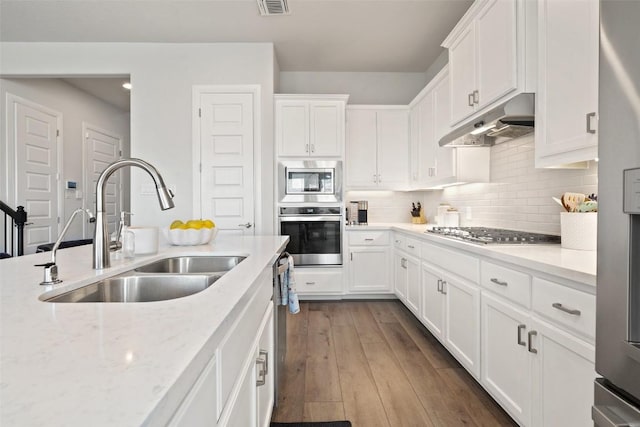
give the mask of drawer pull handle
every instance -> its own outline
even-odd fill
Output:
[[[262,350],[262,348],[259,352],[259,355],[264,358],[265,362],[265,366],[264,373],[266,375],[268,375],[269,371],[269,354],[267,350]]]
[[[408,245],[408,248],[413,249],[415,249],[415,246],[411,245]]]
[[[502,281],[501,281],[497,278],[491,278],[490,281],[495,284],[502,286],[508,286],[508,282]]]
[[[443,280],[439,279],[437,281],[437,291],[440,293],[442,293],[442,281]]]
[[[317,283],[313,281],[311,282],[306,282],[306,285],[314,285]]]
[[[581,311],[577,309],[571,309],[564,306],[560,303],[554,303],[553,302],[552,307],[559,310],[571,315],[579,316],[581,315]]]
[[[258,367],[258,372],[256,382],[256,386],[262,386],[266,384],[267,365],[267,361],[261,357],[256,358],[256,364]]]
[[[372,241],[375,239],[371,238],[365,238],[364,241]]]
[[[532,343],[533,336],[535,336],[537,335],[537,331],[529,331],[528,334],[528,351],[531,353],[536,354],[538,353],[537,349],[533,348]]]
[[[517,341],[518,345],[525,346],[526,348],[526,342],[522,340],[522,331],[527,328],[525,324],[519,324],[517,328]]]
[[[448,294],[447,293],[445,290],[445,286],[447,283],[447,282],[443,280],[442,283],[441,293],[444,295]]]

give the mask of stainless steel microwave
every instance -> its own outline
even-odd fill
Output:
[[[288,161],[286,162],[280,162],[278,167],[279,185],[279,202],[318,202],[322,203],[327,202],[333,203],[342,201],[342,161]]]

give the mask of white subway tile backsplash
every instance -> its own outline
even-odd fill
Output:
[[[587,169],[536,169],[534,162],[534,144],[532,135],[494,146],[491,150],[491,184],[472,184],[447,188],[441,191],[423,193],[425,209],[430,221],[434,220],[435,211],[439,203],[446,202],[462,210],[466,207],[472,207],[472,220],[468,220],[461,216],[461,226],[482,226],[507,228],[555,234],[560,234],[560,213],[563,209],[551,199],[567,191],[589,194],[597,192],[598,174],[597,163],[592,161]]]

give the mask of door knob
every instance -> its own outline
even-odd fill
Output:
[[[252,223],[248,222],[244,224],[238,224],[239,227],[243,227],[248,229],[252,227]]]

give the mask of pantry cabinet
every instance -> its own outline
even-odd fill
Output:
[[[344,95],[274,95],[275,103],[275,135],[278,157],[342,157],[344,148],[345,116],[345,106],[348,96]]]
[[[535,36],[535,3],[524,0],[487,0],[475,2],[441,45],[449,50],[449,60],[451,107],[451,124],[455,125],[471,117],[479,114],[521,92],[535,90],[534,75],[531,64],[535,64],[535,50],[533,49]]]
[[[597,144],[599,41],[599,2],[595,0],[576,1],[560,0],[538,0],[538,50],[539,54],[537,91],[536,96],[536,116],[535,149],[536,167],[574,167],[587,165],[576,163],[595,159],[597,155]]]
[[[410,183],[412,189],[430,189],[458,183],[477,182],[489,182],[490,149],[486,147],[462,148],[440,147],[439,140],[450,131],[449,123],[450,119],[449,70],[446,66],[410,104],[411,111],[410,118],[411,122]]]
[[[348,106],[347,111],[347,132],[346,161],[345,172],[347,189],[406,189],[408,182],[409,139],[409,109],[405,106]]]

